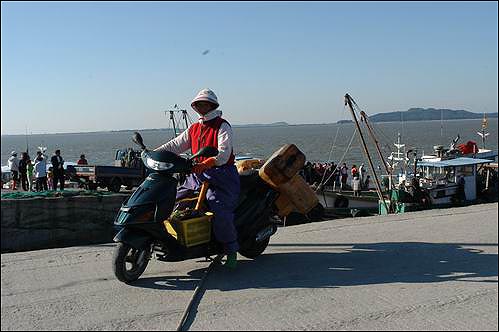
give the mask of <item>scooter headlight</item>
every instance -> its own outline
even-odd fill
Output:
[[[158,171],[164,171],[170,169],[174,166],[172,163],[162,162],[152,159],[148,154],[144,154],[142,158],[146,167]]]

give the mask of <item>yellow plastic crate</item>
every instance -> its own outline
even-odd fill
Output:
[[[175,237],[182,245],[189,247],[209,242],[211,238],[211,220],[213,217],[213,213],[207,211],[204,216],[195,218],[172,222],[169,220],[165,220],[164,224],[168,233]]]

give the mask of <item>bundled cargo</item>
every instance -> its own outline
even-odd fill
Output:
[[[273,154],[259,170],[260,177],[273,188],[280,192],[280,195],[276,202],[279,216],[285,216],[294,211],[302,213],[307,213],[318,204],[318,199],[314,192],[301,176],[297,173],[304,167],[305,161],[305,155],[293,144],[289,144],[284,146]]]
[[[289,144],[284,146],[273,154],[259,170],[259,174],[262,179],[274,188],[276,188],[292,179],[297,174],[299,170],[303,168],[305,163],[305,155],[293,144]]]
[[[249,174],[252,170],[256,170],[260,168],[264,163],[264,161],[260,159],[253,159],[255,158],[251,159],[240,160],[236,162],[236,167],[240,175],[245,175]]]
[[[279,186],[278,188],[280,195],[276,202],[279,216],[285,216],[294,211],[304,214],[308,213],[311,210],[319,203],[318,199],[315,193],[306,182],[298,173],[291,180]]]

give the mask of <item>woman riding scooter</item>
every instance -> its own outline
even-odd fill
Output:
[[[191,106],[200,116],[198,123],[193,124],[179,136],[155,149],[155,151],[168,151],[179,154],[191,149],[193,155],[202,148],[209,146],[217,148],[219,152],[217,156],[208,158],[200,157],[197,164],[193,168],[193,173],[188,176],[177,192],[177,199],[183,198],[191,193],[200,189],[203,182],[209,182],[209,188],[206,196],[209,209],[214,213],[213,226],[215,238],[224,245],[224,250],[227,257],[225,265],[230,268],[235,268],[237,264],[237,252],[239,248],[236,229],[234,225],[234,211],[239,197],[240,189],[239,175],[234,164],[233,143],[233,134],[230,124],[222,117],[222,112],[217,109],[219,105],[217,97],[214,92],[208,89],[202,89],[191,102]]]

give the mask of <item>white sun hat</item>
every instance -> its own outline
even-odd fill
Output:
[[[219,105],[217,97],[213,91],[209,89],[201,89],[203,90],[199,91],[195,98],[192,100],[191,105],[192,107],[194,103],[198,101],[207,101],[217,105],[217,108]]]

